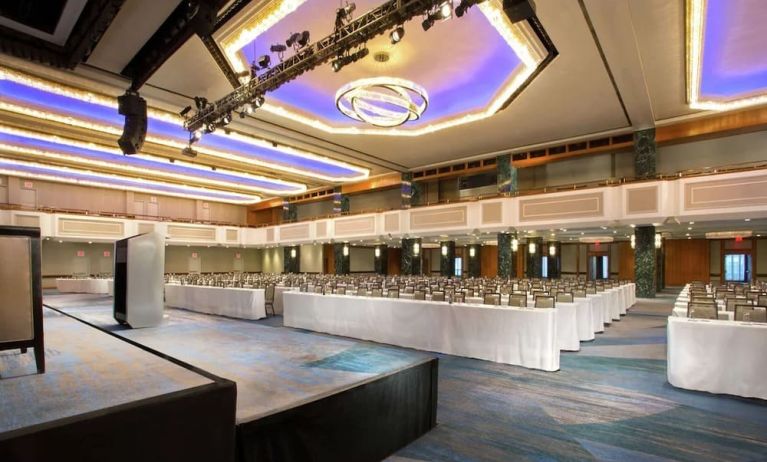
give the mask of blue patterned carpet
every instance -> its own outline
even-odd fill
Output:
[[[767,402],[676,389],[666,382],[666,318],[671,312],[673,297],[667,295],[655,300],[642,300],[619,322],[615,322],[593,342],[583,343],[580,353],[562,353],[560,372],[548,373],[458,357],[440,356],[438,427],[392,457],[391,461],[658,461],[767,461]]]

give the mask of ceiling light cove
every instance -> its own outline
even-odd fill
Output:
[[[501,0],[485,0],[470,12],[462,11],[462,17],[436,21],[425,31],[417,19],[404,23],[366,43],[369,54],[350,65],[320,66],[271,92],[259,110],[333,134],[359,135],[418,136],[488,118],[506,106],[532,79],[538,69],[552,58],[556,51],[550,52],[526,20],[512,24],[504,11]],[[267,50],[267,44],[280,42],[296,28],[308,29],[313,37],[321,37],[332,31],[335,8],[323,0],[284,0],[272,2],[264,10],[254,7],[252,17],[242,25],[220,35],[217,39],[235,71],[245,70]],[[345,101],[342,94],[347,90],[352,92],[358,81],[382,76],[412,82],[406,93],[415,85],[417,96],[428,96],[428,111],[417,112],[422,105],[417,101],[413,107],[406,102],[408,98],[395,96],[384,101],[367,92],[364,98],[354,98],[354,92]],[[382,0],[355,0],[357,11],[368,11],[380,6]],[[385,55],[388,59],[375,59]]]
[[[0,110],[31,117],[47,122],[52,122],[118,136],[122,134],[124,119],[118,112],[116,98],[80,90],[34,77],[0,66]],[[363,180],[369,176],[370,170],[323,156],[235,132],[226,133],[220,130],[203,136],[195,145],[195,150],[202,154],[238,162],[245,168],[260,168],[331,182],[346,182]],[[147,142],[180,150],[188,146],[189,134],[183,127],[183,119],[177,115],[150,108],[148,112],[148,127]]]
[[[210,167],[183,161],[170,162],[166,159],[147,155],[125,156],[118,150],[91,143],[87,143],[0,125],[0,152],[50,162],[61,162],[89,169],[97,168],[110,171],[117,171],[130,175],[154,178],[212,187],[232,191],[245,191],[249,193],[263,193],[273,195],[288,195],[306,191],[304,185],[217,168],[214,172]]]
[[[686,0],[687,94],[690,107],[703,110],[729,110],[767,103],[767,55],[764,51],[764,46],[767,41],[764,25],[767,13],[764,2],[749,0]]]
[[[55,182],[122,190],[202,200],[244,205],[257,203],[261,200],[258,196],[221,191],[144,179],[130,178],[123,176],[57,166],[48,165],[14,159],[0,158],[0,174]]]

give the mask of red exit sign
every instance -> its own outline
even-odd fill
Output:
[[[84,250],[77,250],[76,255],[78,257],[84,257],[85,255],[85,254]]]

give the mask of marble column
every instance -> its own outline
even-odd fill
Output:
[[[413,177],[412,173],[402,173],[401,186],[401,190],[402,208],[407,209],[414,205],[416,205],[418,201],[418,193],[416,185],[413,181]]]
[[[467,266],[468,272],[469,277],[481,277],[481,246],[478,244],[472,244],[468,246],[467,245],[466,256],[468,260]]]
[[[334,215],[341,215],[349,212],[349,198],[341,192],[341,186],[334,187],[333,202],[333,211]]]
[[[300,273],[300,247],[298,246],[283,247],[283,272],[288,273]]]
[[[513,166],[510,154],[498,155],[496,159],[497,182],[498,192],[501,193],[511,193],[518,190],[518,175],[517,168]],[[499,275],[500,273],[500,265],[499,267]]]
[[[648,129],[638,131],[634,133],[634,149],[635,171],[635,176],[640,178],[653,177],[656,173],[657,148],[655,140],[655,129]]]
[[[637,226],[635,229],[635,245],[634,256],[636,291],[636,296],[644,298],[654,298],[656,294],[656,266],[657,264],[655,242],[655,226]]]
[[[455,241],[442,241],[440,244],[440,272],[441,276],[452,277],[455,275]]]
[[[297,209],[295,204],[290,203],[286,200],[284,200],[282,208],[282,221],[288,223],[297,221]]]
[[[527,261],[527,272],[526,276],[529,278],[542,278],[542,260],[543,252],[547,252],[547,249],[543,249],[543,240],[540,236],[536,238],[528,238],[524,249]],[[530,243],[535,243],[535,253],[530,252]]]
[[[511,242],[514,236],[509,233],[500,233],[497,235],[498,249],[498,276],[502,278],[507,278],[514,277],[515,271],[514,265],[515,261],[514,255],[512,249]]]
[[[374,248],[374,265],[375,273],[381,275],[388,275],[388,247],[385,245],[379,245]]]
[[[333,246],[334,257],[335,275],[342,275],[349,274],[350,270],[350,252],[351,248],[349,244],[343,243],[334,243]]]
[[[549,241],[546,245],[544,250],[548,256],[548,279],[557,279],[561,277],[561,243],[554,241]],[[550,252],[552,245],[554,249],[554,256]]]
[[[420,275],[422,272],[422,243],[420,238],[402,238],[401,259],[401,273],[404,275]]]

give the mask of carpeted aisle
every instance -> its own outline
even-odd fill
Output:
[[[670,314],[675,294],[667,293],[654,300],[642,300],[619,322],[615,322],[593,342],[583,343],[580,353],[562,353],[560,372],[549,373],[470,359],[440,355],[438,427],[392,457],[390,461],[661,461],[672,460],[695,461],[767,461],[767,402],[687,391],[674,388],[666,382],[666,317]]]

